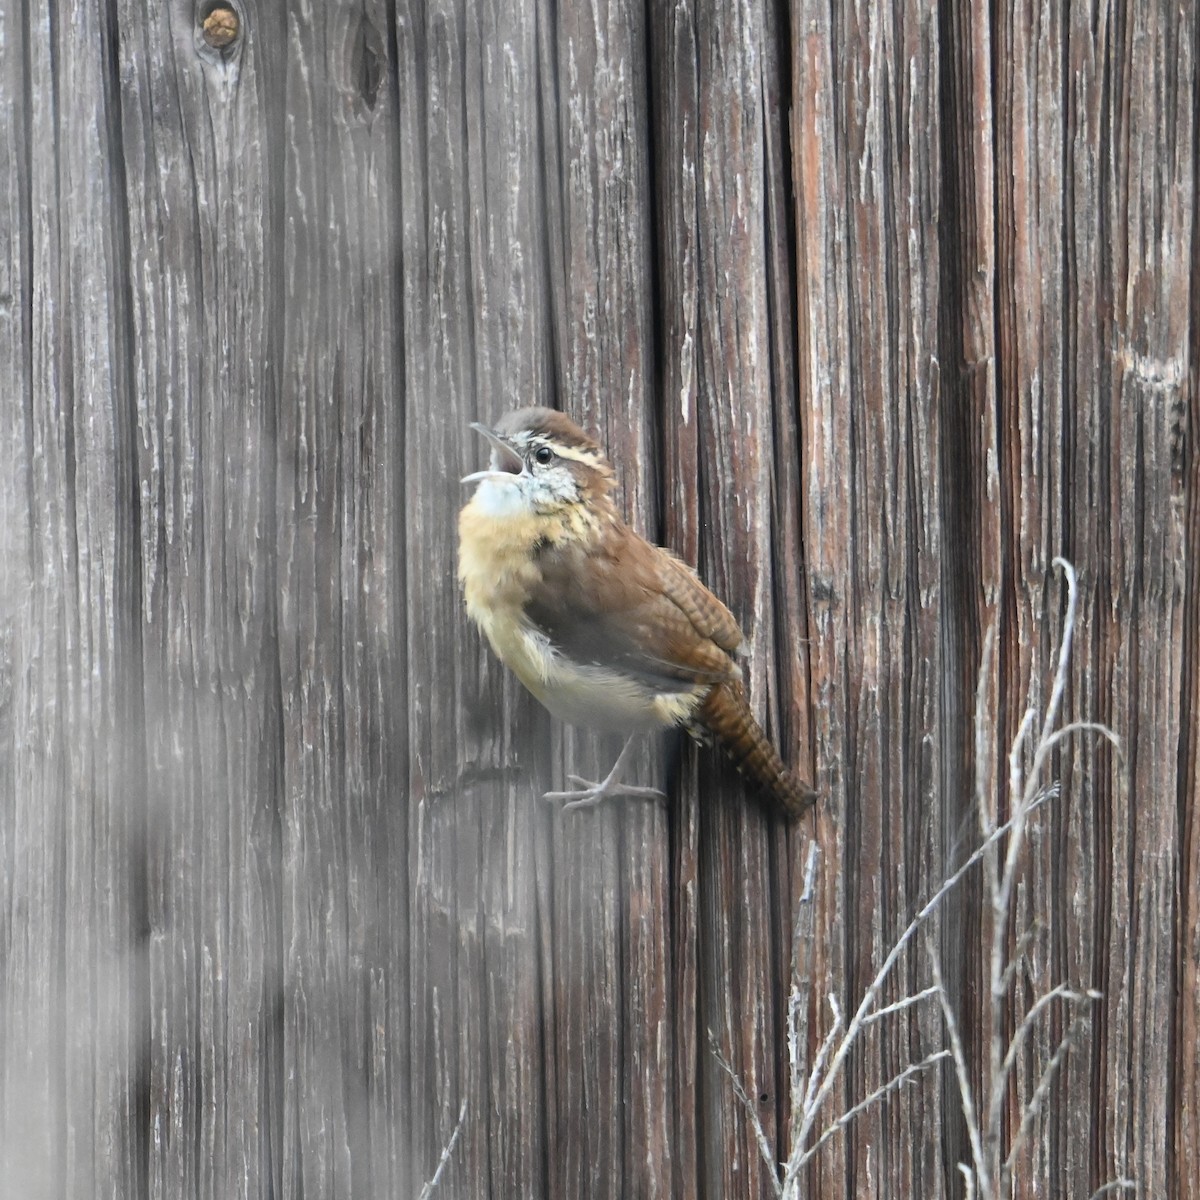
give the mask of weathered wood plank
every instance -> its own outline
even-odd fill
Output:
[[[1148,1194],[1186,1196],[1200,1158],[1197,1106],[1197,624],[1196,309],[1194,217],[1197,13],[1162,1],[1117,7],[766,3],[239,2],[240,36],[223,54],[203,45],[194,4],[112,0],[44,11],[0,0],[0,1166],[22,1195],[416,1196],[467,1103],[467,1117],[441,1185],[448,1196],[769,1196],[747,1118],[708,1048],[711,1026],[781,1149],[788,1121],[782,1021],[799,862],[814,830],[821,847],[808,1047],[828,1028],[827,994],[853,1005],[904,921],[975,837],[973,705],[984,629],[998,622],[1000,649],[981,695],[1000,751],[1051,669],[1063,596],[1049,559],[1064,550],[1080,567],[1081,609],[1067,715],[1109,720],[1125,738],[1125,764],[1089,741],[1062,748],[1063,795],[1038,826],[1011,928],[1042,927],[1017,988],[1024,996],[1064,978],[1104,994],[1020,1165],[1020,1194],[1079,1193],[1126,1174]],[[645,749],[638,773],[669,786],[673,802],[559,817],[536,798],[568,768],[602,768],[615,747],[553,726],[467,628],[454,576],[458,477],[482,457],[466,426],[522,403],[556,403],[596,432],[612,454],[633,523],[698,565],[752,634],[746,669],[756,709],[823,793],[814,818],[783,831],[706,752]],[[952,1077],[898,1092],[819,1155],[806,1195],[959,1195],[966,1146]],[[977,1078],[985,1077],[987,911],[973,882],[948,906],[940,943]],[[941,1018],[920,1008],[869,1034],[834,1102],[851,1102],[942,1042]],[[1056,1017],[1031,1039],[1007,1103],[1013,1125],[1062,1026]],[[906,960],[885,1001],[926,982],[920,952]]]
[[[462,695],[473,720],[470,766],[478,766],[479,779],[469,786],[479,808],[482,855],[480,922],[484,972],[478,990],[487,1021],[487,1184],[493,1195],[546,1195],[550,1117],[545,1106],[551,1023],[542,955],[550,909],[546,897],[546,829],[537,793],[545,784],[546,717],[467,628],[460,609],[459,655],[467,660]],[[482,198],[472,205],[469,249],[476,390],[471,400],[474,416],[487,423],[516,405],[545,401],[551,392],[552,311],[546,264],[544,169],[541,159],[541,63],[536,5],[496,2],[465,7],[469,198]],[[457,430],[466,470],[476,469],[487,452],[481,439],[464,427]],[[466,499],[467,489],[458,488],[457,504]]]
[[[1183,530],[1184,563],[1180,566],[1184,582],[1180,704],[1181,736],[1180,772],[1176,785],[1180,816],[1180,888],[1176,943],[1180,1002],[1173,1028],[1173,1041],[1181,1050],[1173,1056],[1172,1072],[1174,1157],[1169,1196],[1183,1198],[1189,1181],[1200,1178],[1200,1072],[1197,1068],[1196,1048],[1200,1047],[1200,804],[1196,803],[1200,793],[1200,555],[1194,551],[1200,544],[1200,453],[1197,449],[1200,412],[1200,240],[1193,225],[1191,247],[1187,389],[1174,408],[1170,427],[1172,468],[1182,492],[1178,501]],[[1200,157],[1192,163],[1192,205],[1200,186]],[[1194,22],[1193,54],[1200,54],[1200,22]]]
[[[144,821],[140,716],[133,419],[129,396],[127,246],[121,178],[107,166],[121,155],[111,11],[88,4],[66,13],[5,13],[6,100],[15,106],[4,135],[13,173],[7,197],[16,207],[2,223],[16,233],[7,304],[18,337],[16,393],[6,410],[24,456],[4,508],[19,524],[9,562],[17,627],[8,626],[13,667],[10,735],[8,885],[17,923],[3,964],[6,1019],[3,1040],[6,1180],[29,1194],[95,1195],[107,1189],[137,1191],[144,1180],[136,1064],[144,1039],[143,877],[137,869]]]
[[[621,508],[636,528],[657,537],[657,454],[654,424],[653,245],[646,62],[647,12],[642,4],[589,2],[559,6],[541,5],[550,281],[554,301],[555,383],[563,407],[599,437],[618,473]],[[667,814],[659,805],[633,803],[591,813],[552,816],[553,912],[562,916],[549,931],[548,957],[554,977],[556,1057],[581,1069],[555,1072],[555,1102],[560,1114],[551,1131],[552,1187],[560,1194],[671,1196],[673,1189],[670,1034],[669,945],[666,923],[669,873]],[[570,770],[600,779],[620,743],[556,729],[555,774]],[[665,783],[657,748],[648,738],[636,771],[644,780]]]
[[[1065,279],[1063,272],[1045,271],[1045,264],[1063,259],[1064,197],[1058,172],[1047,170],[1047,164],[1061,162],[1066,115],[1061,104],[1065,24],[1058,12],[1033,4],[1010,11],[996,27],[996,159],[1006,168],[997,172],[997,273],[995,294],[999,423],[1002,431],[1001,510],[1013,561],[1005,579],[1004,619],[1007,624],[997,739],[998,784],[1004,784],[1003,756],[1029,705],[1042,713],[1054,669],[1062,617],[1062,583],[1050,563],[1065,548],[1061,509],[1064,433],[1070,416],[1063,411]],[[1032,999],[1067,981],[1060,870],[1064,815],[1077,801],[1071,795],[1042,818],[1046,835],[1034,839],[1009,921],[1008,947],[1033,932],[1019,978],[1005,1004],[1024,1013]],[[1088,1059],[1086,1037],[1057,1082],[1059,1103],[1044,1107],[1014,1171],[1019,1195],[1042,1194],[1049,1179],[1065,1194],[1089,1194],[1080,1125],[1088,1101],[1075,1067]],[[1016,1131],[1072,1015],[1063,1005],[1036,1024],[1026,1042],[1007,1097],[1007,1123]],[[983,1087],[990,1086],[985,1027],[979,1037]],[[1003,1029],[1009,1022],[998,1006],[983,1012]],[[1028,766],[1031,746],[1021,751]]]
[[[1172,1132],[1176,1151],[1169,1195],[1184,1198],[1188,1181],[1200,1178],[1200,1071],[1196,1070],[1195,1048],[1200,1047],[1200,806],[1195,802],[1200,793],[1200,556],[1190,552],[1185,559],[1186,589],[1183,625],[1181,707],[1182,734],[1180,776],[1176,783],[1180,804],[1181,846],[1180,858],[1181,892],[1176,946],[1181,1000],[1173,1036],[1181,1052],[1173,1056],[1172,1087],[1175,1095]],[[1184,546],[1200,546],[1200,459],[1194,440],[1200,425],[1200,324],[1195,316],[1200,309],[1200,240],[1193,231],[1191,276],[1188,399],[1177,415],[1176,439],[1173,446],[1176,469],[1185,490],[1181,505],[1184,516]],[[1200,162],[1194,166],[1192,187],[1196,188]]]
[[[751,702],[763,724],[777,690],[772,571],[771,470],[773,444],[771,314],[768,286],[766,106],[762,60],[770,53],[763,5],[728,6],[715,4],[696,9],[696,75],[695,244],[698,263],[695,342],[699,563],[708,582],[730,605],[748,637],[743,667]],[[772,933],[780,925],[774,914],[770,846],[778,830],[722,761],[706,761],[699,790],[699,965],[700,1086],[706,1098],[700,1176],[721,1195],[770,1196],[772,1190],[748,1120],[708,1046],[709,1031],[755,1101],[768,1136],[777,1141],[775,1093],[778,1031]]]
[[[697,187],[699,143],[698,114],[698,63],[695,52],[697,11],[694,5],[686,0],[654,9],[650,27],[652,64],[650,101],[653,123],[653,180],[658,206],[656,230],[658,343],[663,507],[661,525],[663,540],[692,565],[700,562],[700,515],[698,459],[698,393],[699,281]],[[708,1047],[707,1033],[700,1022],[697,1000],[700,989],[700,813],[696,798],[699,777],[698,754],[684,753],[679,757],[677,823],[672,841],[669,934],[671,952],[670,985],[674,1011],[671,1043],[674,1200],[699,1194],[704,1121],[698,1085]]]
[[[31,1080],[27,1091],[22,1076],[30,1072],[17,1053],[37,1011],[36,981],[22,978],[29,960],[30,904],[39,897],[18,892],[17,862],[25,832],[19,822],[25,803],[19,795],[21,753],[17,731],[29,723],[18,719],[18,707],[31,690],[22,677],[31,650],[24,631],[32,628],[33,592],[34,515],[30,504],[31,456],[27,451],[27,437],[32,435],[34,369],[32,349],[32,165],[30,153],[31,81],[25,67],[28,26],[23,13],[4,10],[0,32],[0,565],[0,767],[0,1032],[0,1131],[0,1171],[18,1186],[33,1184],[41,1163],[25,1161],[29,1148],[42,1149],[36,1122],[47,1115],[37,1106],[45,1087],[41,1080]],[[25,877],[26,887],[37,879]]]
[[[1110,570],[1106,529],[1112,514],[1095,500],[1107,489],[1110,402],[1106,363],[1111,351],[1111,323],[1098,314],[1111,308],[1110,249],[1099,233],[1103,195],[1107,188],[1104,76],[1112,13],[1101,11],[1098,21],[1073,8],[1064,35],[1067,54],[1064,114],[1063,259],[1065,263],[1062,395],[1067,438],[1062,447],[1062,546],[1080,575],[1080,624],[1071,682],[1075,714],[1114,721],[1103,654],[1111,612],[1105,598]],[[1070,783],[1062,814],[1067,825],[1058,844],[1065,891],[1073,902],[1056,906],[1064,934],[1064,977],[1105,989],[1103,929],[1109,904],[1103,848],[1110,843],[1114,798],[1120,791],[1121,769],[1104,743],[1080,738],[1062,758]],[[1077,1100],[1060,1136],[1066,1136],[1062,1186],[1087,1194],[1106,1180],[1096,1147],[1103,1143],[1104,1103],[1095,1103],[1105,1036],[1103,1010],[1097,1005],[1078,1052],[1067,1065],[1067,1076],[1078,1097],[1088,1093],[1088,1139],[1080,1138],[1082,1102]]]
[[[814,673],[826,679],[823,705],[846,721],[826,751],[841,768],[831,783],[845,801],[846,854],[841,898],[826,900],[824,939],[836,939],[825,954],[845,948],[846,964],[820,982],[810,1020],[810,1059],[831,1019],[823,998],[830,990],[852,1010],[904,924],[941,877],[941,852],[934,837],[935,762],[923,749],[939,727],[941,503],[937,393],[938,296],[941,283],[935,225],[940,183],[936,164],[908,152],[914,132],[938,136],[938,28],[928,12],[865,6],[845,11],[835,36],[844,49],[834,69],[837,87],[812,57],[792,61],[796,117],[797,222],[802,240],[812,231],[816,250],[797,254],[811,269],[801,280],[801,345],[807,352],[812,424],[803,456],[823,486],[806,509],[806,549],[813,572]],[[940,1194],[942,1166],[935,1142],[906,1146],[901,1130],[938,1125],[935,1081],[928,1079],[860,1117],[840,1149],[829,1148],[813,1174],[822,1190],[843,1187],[857,1194]],[[864,1039],[825,1120],[836,1118],[838,1094],[852,1104],[940,1044],[939,1022],[919,1009]],[[846,326],[836,336],[852,355],[855,371],[834,393],[840,362],[822,343],[822,322],[844,311]],[[889,983],[884,1002],[919,989],[916,955]],[[822,172],[833,169],[845,180],[846,200],[822,196]],[[814,32],[817,14],[793,9],[793,22]],[[819,136],[834,141],[832,148],[816,153]],[[829,859],[832,838],[820,838]],[[841,858],[821,866],[836,872]],[[852,1182],[835,1182],[841,1169]]]
[[[475,459],[462,433],[476,412],[476,369],[470,283],[471,210],[466,122],[467,92],[463,3],[403,4],[397,13],[400,132],[402,307],[404,323],[404,529],[406,638],[408,655],[409,831],[411,1070],[407,1084],[414,1150],[413,1194],[433,1170],[465,1100],[469,1118],[444,1179],[450,1192],[486,1185],[488,1165],[486,1014],[480,1001],[484,964],[480,925],[484,865],[478,789],[468,787],[464,765],[480,761],[467,721],[475,665],[459,653],[464,628],[455,578],[456,515],[463,493],[457,482]]]
[[[998,423],[998,375],[995,294],[997,285],[996,182],[1001,167],[995,160],[996,116],[993,103],[993,27],[988,13],[979,5],[945,7],[939,10],[939,61],[942,119],[939,216],[942,272],[936,370],[941,484],[941,571],[940,575],[942,711],[936,746],[940,795],[938,831],[946,871],[960,862],[979,823],[976,793],[997,794],[1003,786],[1004,727],[1000,723],[1000,652],[993,656],[988,676],[978,688],[984,641],[990,628],[1003,640],[1000,622],[1005,549],[999,478],[1003,432]],[[939,942],[945,976],[970,1042],[973,1065],[986,1053],[978,1037],[985,1020],[986,950],[991,941],[990,908],[983,900],[978,877],[971,877],[943,913]],[[940,1136],[947,1194],[956,1193],[955,1164],[972,1160],[954,1071],[944,1067]],[[981,760],[976,751],[976,724],[993,738]],[[976,712],[976,694],[982,699],[983,713]]]
[[[275,1021],[281,1005],[279,774],[280,739],[274,526],[274,468],[283,303],[276,263],[281,233],[273,212],[272,146],[282,126],[277,73],[263,52],[282,31],[271,8],[242,6],[243,37],[222,57],[197,37],[191,4],[118,6],[124,151],[134,287],[131,338],[139,439],[141,603],[149,808],[149,1195],[260,1196],[283,1185],[280,1127],[283,1040]]]
[[[847,948],[844,903],[838,881],[848,850],[844,820],[852,733],[846,723],[846,687],[853,665],[844,657],[852,599],[847,588],[852,480],[845,466],[850,460],[850,364],[844,351],[849,339],[850,265],[847,259],[847,204],[843,134],[839,114],[837,56],[831,12],[827,5],[796,0],[790,5],[792,36],[792,172],[795,201],[797,301],[797,380],[801,407],[807,413],[800,450],[803,534],[809,593],[808,630],[816,785],[822,796],[815,810],[815,835],[821,855],[814,901],[814,943],[806,964],[812,984],[804,1025],[807,1035],[805,1060],[810,1066],[832,1018],[826,997],[841,994]],[[820,1154],[808,1171],[809,1192],[816,1197],[851,1192],[846,1155]]]
[[[1111,896],[1103,979],[1104,1054],[1099,1065],[1109,1114],[1099,1155],[1103,1177],[1119,1172],[1166,1191],[1173,1154],[1168,1065],[1162,1053],[1163,1030],[1178,1034],[1177,965],[1173,960],[1178,878],[1179,814],[1176,773],[1179,769],[1185,561],[1183,493],[1172,450],[1188,374],[1190,272],[1195,176],[1196,12],[1165,3],[1143,5],[1113,25],[1108,61],[1112,158],[1101,220],[1111,232],[1112,344],[1107,360],[1109,375],[1108,556],[1112,566],[1102,598],[1114,616],[1100,670],[1111,679],[1112,722],[1127,738],[1126,786],[1113,789],[1112,846],[1100,846]]]
[[[915,5],[881,7],[867,4],[845,12],[842,97],[837,112],[844,131],[848,191],[849,343],[856,364],[849,399],[852,546],[844,547],[844,587],[855,600],[839,658],[855,665],[845,696],[852,744],[846,748],[846,827],[855,847],[844,863],[844,886],[848,928],[844,1002],[854,1006],[911,916],[937,886],[945,867],[933,833],[937,784],[933,762],[920,748],[934,738],[941,722],[942,622],[945,616],[938,581],[942,553],[940,452],[944,440],[936,402],[941,264],[935,229],[940,187],[939,163],[910,154],[913,136],[939,137],[938,29],[933,14]],[[848,1170],[855,1195],[939,1194],[943,1188],[940,1157],[933,1141],[899,1154],[907,1129],[938,1125],[936,1076],[928,1075],[863,1115],[847,1135]],[[942,1045],[940,1021],[927,1006],[888,1022],[864,1039],[852,1071],[849,1099],[855,1103]],[[880,997],[887,1004],[919,990],[926,973],[916,946]]]
[[[534,803],[544,725],[467,629],[455,580],[455,517],[465,494],[456,480],[477,465],[484,448],[467,429],[468,421],[546,398],[549,333],[543,230],[534,217],[541,205],[534,19],[530,8],[462,7],[404,13],[398,28],[401,51],[402,162],[404,229],[404,300],[408,437],[406,452],[410,735],[413,749],[410,869],[414,963],[414,1067],[411,1097],[418,1134],[418,1161],[431,1172],[463,1098],[469,1104],[467,1125],[446,1181],[452,1189],[486,1185],[498,1194],[542,1194],[547,1190],[542,1065],[549,1036],[538,972],[542,895],[535,867],[541,814]],[[453,691],[440,664],[458,663]],[[423,1061],[427,1046],[436,1047],[437,1060]]]
[[[393,274],[399,259],[398,113],[385,4],[298,4],[289,7],[281,214],[282,291],[286,301],[278,429],[279,658],[282,705],[284,1084],[282,1120],[286,1191],[332,1197],[408,1191],[407,1103],[394,1103],[409,1079],[407,908],[402,863],[407,840],[404,692],[405,670],[399,500],[404,426],[393,395],[402,370],[400,301]]]
[[[47,659],[34,640],[38,609],[33,577],[44,548],[33,506],[33,461],[28,448],[34,436],[33,272],[32,268],[34,164],[31,151],[34,110],[34,80],[26,50],[31,31],[26,13],[5,9],[0,45],[0,255],[0,545],[4,567],[0,574],[0,836],[2,883],[0,914],[0,1169],[15,1185],[31,1191],[49,1185],[52,1166],[47,1147],[52,1136],[47,1024],[51,1018],[53,977],[46,969],[51,951],[46,906],[56,886],[53,851],[45,839],[57,818],[39,793],[25,794],[34,765],[32,741],[23,752],[22,740],[42,732],[40,715],[29,710],[42,688],[31,672],[34,661]],[[39,842],[45,847],[38,863]]]

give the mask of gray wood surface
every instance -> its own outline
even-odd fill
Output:
[[[566,0],[236,0],[240,36],[224,51],[206,45],[190,0],[0,1],[0,1194],[36,1198],[416,1198],[466,1109],[435,1197],[772,1197],[751,1125],[711,1047],[730,1062],[774,1145],[790,1132],[785,1024],[794,921],[809,843],[820,845],[802,1034],[811,1055],[830,1023],[829,994],[852,1010],[899,932],[975,839],[976,689],[989,627],[999,646],[979,693],[1000,765],[989,792],[1002,805],[1008,743],[1052,674],[1066,595],[1050,561],[1064,554],[1080,573],[1080,616],[1065,716],[1113,725],[1125,754],[1086,738],[1065,744],[1053,764],[1063,789],[1032,837],[1009,934],[1038,929],[1014,990],[993,1009],[985,969],[992,920],[976,877],[956,892],[936,931],[977,1083],[986,1084],[988,1016],[1065,980],[1101,993],[1018,1165],[1017,1194],[1082,1197],[1121,1176],[1147,1196],[1188,1197],[1200,1172],[1200,462],[1197,11],[1165,0],[1092,5]],[[795,829],[772,821],[713,754],[672,739],[645,745],[636,770],[670,799],[560,816],[538,798],[569,770],[606,770],[613,740],[556,726],[503,671],[465,620],[454,575],[459,479],[484,453],[467,425],[529,402],[565,408],[609,448],[632,522],[694,564],[745,625],[751,703],[823,799]],[[807,1168],[805,1196],[960,1197],[968,1144],[952,1072],[929,1072],[862,1115]],[[880,1023],[853,1053],[831,1117],[946,1041],[939,1010],[923,1003]],[[1063,1029],[1055,1013],[1026,1042],[1006,1104],[1016,1124]],[[929,982],[917,943],[881,997],[891,1003]]]

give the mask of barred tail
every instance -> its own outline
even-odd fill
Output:
[[[799,818],[815,801],[817,793],[786,766],[749,709],[741,685],[736,683],[724,683],[714,686],[692,719],[713,735],[733,763],[761,789],[764,795],[789,819]]]

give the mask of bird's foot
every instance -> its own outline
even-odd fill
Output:
[[[548,801],[562,803],[563,811],[576,810],[595,806],[609,798],[628,797],[651,799],[664,803],[667,795],[656,788],[623,783],[617,777],[617,772],[615,768],[603,781],[595,782],[570,773],[567,781],[576,786],[571,790],[545,792],[543,798]]]

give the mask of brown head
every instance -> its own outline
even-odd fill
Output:
[[[462,482],[480,482],[479,498],[498,510],[527,511],[549,514],[576,504],[609,507],[609,496],[615,486],[615,477],[599,444],[560,411],[538,407],[528,407],[505,414],[491,430],[477,423],[471,427],[488,439],[492,450],[489,469],[466,476]]]

